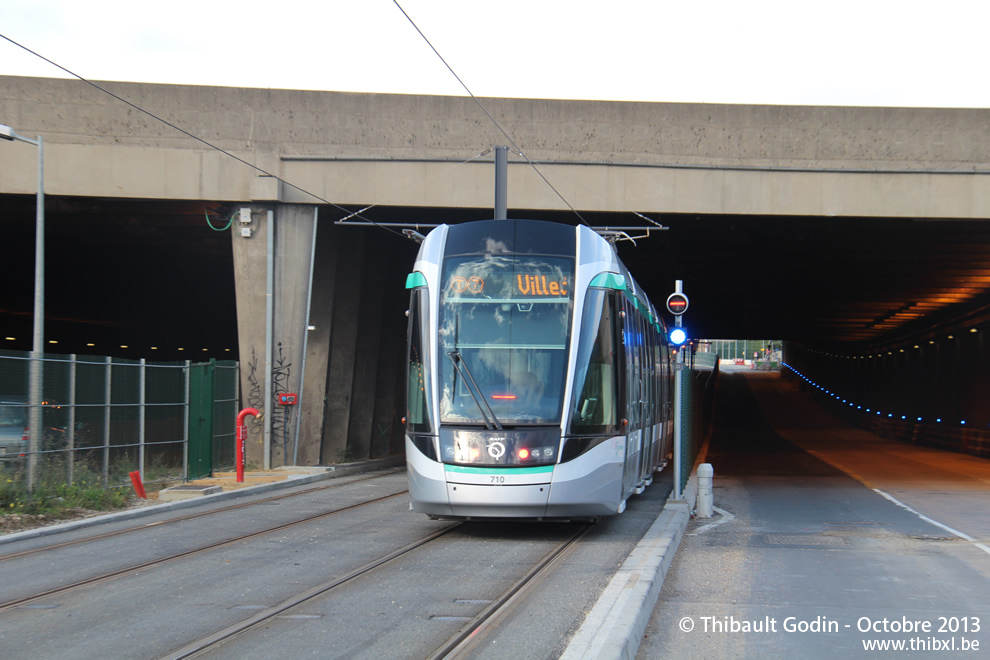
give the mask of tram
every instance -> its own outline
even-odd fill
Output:
[[[425,237],[406,285],[410,291],[405,438],[411,509],[435,518],[469,519],[482,518],[574,519],[613,515],[623,512],[628,498],[652,483],[653,474],[666,464],[672,447],[672,372],[664,322],[617,256],[614,246],[591,228],[530,220],[492,220],[438,226]]]

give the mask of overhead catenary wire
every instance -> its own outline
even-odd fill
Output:
[[[458,75],[399,3],[398,0],[392,0],[396,6],[412,26],[451,73],[458,82],[510,144],[517,154],[521,155],[544,182],[557,196],[579,219],[585,226],[591,226],[574,207],[552,184],[543,174],[532,160],[522,151],[504,128],[498,122]]]
[[[108,95],[130,107],[158,121],[192,139],[250,168],[263,175],[274,179],[298,191],[345,213],[350,213],[349,217],[356,217],[350,210],[323,198],[248,161],[222,148],[163,118],[48,58],[9,37],[4,34],[0,33],[1,38],[83,82]],[[357,215],[363,220],[375,226],[381,226],[373,220]],[[386,227],[379,227],[401,237],[401,233]]]
[[[161,117],[118,94],[96,83],[5,35],[0,33],[1,38],[86,84],[190,138],[252,169],[262,175],[273,179],[299,192],[336,209],[345,214],[337,223],[342,223],[353,218],[358,218],[366,223],[397,235],[403,235],[387,226],[391,223],[380,223],[361,215],[370,209],[381,205],[381,203],[372,204],[357,211],[353,211],[324,198],[258,166]],[[587,226],[591,226],[575,208],[553,185],[539,169],[536,162],[527,156],[461,79],[396,0],[393,1],[397,7],[484,113],[515,150],[564,204]],[[458,163],[462,165],[482,157],[491,152],[490,148]],[[224,231],[230,227],[232,220],[222,229],[218,229],[212,225],[207,214],[206,220],[210,227],[216,231]],[[657,226],[663,226],[639,213],[633,213]]]

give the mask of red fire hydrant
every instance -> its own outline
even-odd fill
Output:
[[[260,420],[261,414],[256,408],[245,408],[237,415],[236,440],[236,454],[235,458],[236,464],[236,482],[240,483],[244,482],[245,455],[244,448],[244,443],[247,438],[247,431],[245,423],[246,416],[250,415]]]

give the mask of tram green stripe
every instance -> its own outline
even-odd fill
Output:
[[[593,278],[589,285],[591,287],[608,288],[618,290],[626,290],[627,287],[624,276],[610,272],[602,272]]]
[[[427,282],[425,277],[422,273],[417,271],[418,272],[413,272],[407,275],[406,286],[407,289],[415,288],[425,286],[427,286]]]
[[[488,475],[499,474],[497,475],[518,474],[531,474],[548,473],[553,472],[554,466],[550,465],[546,466],[541,466],[514,468],[481,468],[447,465],[445,465],[445,470],[451,472],[471,474]]]

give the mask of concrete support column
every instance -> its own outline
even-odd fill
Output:
[[[315,221],[315,207],[310,205],[275,205],[274,210],[274,227],[267,227],[269,206],[251,205],[250,211],[251,222],[233,227],[232,233],[238,316],[239,349],[241,361],[241,377],[242,405],[256,408],[268,417],[264,422],[249,421],[246,461],[261,466],[265,463],[263,429],[265,424],[271,424],[271,465],[278,466],[292,463],[295,438],[295,417],[312,403],[302,390],[300,378],[309,282],[310,255]],[[267,251],[268,231],[275,231],[272,257],[274,269],[274,323],[271,337],[267,339],[265,323]],[[273,401],[265,401],[266,342],[271,339],[271,374]],[[281,406],[273,405],[281,393],[303,394],[301,406]]]
[[[274,325],[272,333],[272,401],[265,401],[265,321],[268,206],[251,206],[251,237],[245,237],[237,226],[233,232],[243,404],[265,412],[271,425],[271,465],[276,466],[292,463],[297,415],[299,419],[298,465],[325,464],[391,455],[402,451],[403,387],[407,297],[404,282],[416,254],[416,245],[372,227],[340,227],[324,219],[317,233],[308,331],[305,318],[314,222],[313,205],[274,205]],[[263,425],[250,420],[246,461],[260,466],[264,461]],[[279,393],[299,393],[301,404],[294,408],[274,405]],[[305,382],[301,382],[303,341],[307,334]]]
[[[267,415],[270,411],[265,396],[265,354],[266,281],[268,224],[267,213],[271,206],[245,204],[243,208],[249,209],[251,222],[246,225],[233,226],[231,230],[239,340],[241,406],[255,408]],[[252,417],[247,420],[248,437],[245,443],[245,461],[258,466],[264,465],[264,449],[263,424]],[[250,230],[250,237],[243,236],[241,230],[243,226]]]
[[[275,285],[272,378],[272,397],[276,402],[280,394],[295,393],[301,396],[299,405],[272,405],[271,410],[271,466],[291,465],[294,461],[294,450],[296,439],[296,417],[315,403],[303,389],[301,381],[304,343],[306,331],[306,314],[309,286],[310,264],[316,219],[316,207],[309,205],[295,205],[279,204],[275,210]],[[307,369],[317,367],[307,363]]]

